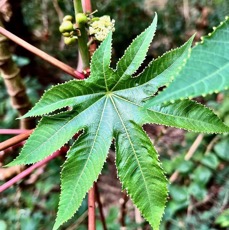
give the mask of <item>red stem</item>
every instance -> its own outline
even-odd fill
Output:
[[[96,229],[95,225],[96,227],[95,218],[95,188],[93,184],[93,187],[89,190],[88,197],[88,230],[94,230]]]
[[[50,161],[60,155],[64,152],[66,153],[66,150],[64,149],[62,149],[57,151],[50,156],[49,156],[45,159],[31,166],[20,173],[16,176],[14,177],[10,180],[5,183],[1,186],[0,187],[0,193],[4,191],[16,183],[30,174],[36,169],[42,166]]]
[[[7,135],[12,135],[17,134],[15,135],[24,133],[29,130],[23,129],[0,129],[0,134]]]
[[[84,0],[83,2],[82,0],[82,4],[83,6],[84,12],[91,12],[92,11],[91,2],[90,0]]]
[[[95,190],[96,198],[98,205],[100,216],[103,228],[103,230],[107,230],[106,222],[104,214],[103,209],[102,203],[100,199],[100,196],[98,188],[97,183],[94,184]]]
[[[79,79],[83,79],[82,73],[80,73],[73,68],[60,61],[53,57],[49,55],[43,51],[33,46],[27,42],[13,34],[2,27],[0,27],[0,33],[11,40],[38,56],[56,67],[57,67],[75,78]]]
[[[34,130],[29,130],[25,132],[16,136],[5,141],[1,143],[0,144],[0,151],[1,151],[10,147],[23,141],[27,139],[33,131]]]

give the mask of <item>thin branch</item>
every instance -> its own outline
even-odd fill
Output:
[[[29,130],[26,129],[0,129],[0,134],[7,135],[14,135],[17,134],[15,135],[24,133]]]
[[[185,158],[184,158],[186,161],[192,158],[192,157],[197,149],[201,143],[203,139],[204,135],[203,134],[199,134],[192,145],[189,150],[185,156]]]
[[[92,12],[92,10],[91,1],[89,0],[84,0],[83,2],[83,6],[84,12],[88,13]]]
[[[24,133],[18,135],[5,141],[1,143],[0,144],[0,151],[4,150],[10,147],[23,141],[27,139],[28,139],[28,138],[33,131],[33,129],[28,131],[27,131]]]
[[[121,202],[121,212],[120,221],[121,227],[126,227],[125,219],[126,219],[127,208],[126,205],[129,199],[127,195],[126,191],[123,191],[123,196]]]
[[[216,143],[219,139],[220,138],[219,135],[216,135],[210,142],[207,146],[207,147],[204,154],[207,155],[212,149]]]
[[[78,229],[78,228],[83,221],[85,220],[88,215],[88,212],[86,211],[78,218],[77,218],[76,222],[72,225],[65,229],[68,230],[74,230]]]
[[[98,188],[97,183],[94,184],[95,190],[96,198],[98,205],[100,215],[101,219],[102,227],[103,225],[103,230],[107,230],[107,228],[105,218],[104,216],[102,203],[100,197],[99,191]]]
[[[58,0],[52,0],[54,8],[58,16],[59,22],[60,23],[61,23],[64,16],[64,14],[59,5]]]
[[[88,197],[88,230],[94,230],[96,229],[95,225],[96,227],[95,220],[95,188],[93,184],[93,187],[89,190]]]
[[[88,40],[88,36],[85,28],[85,24],[83,23],[79,23],[78,25],[79,31],[80,29],[81,34],[78,38],[78,45],[79,53],[81,57],[82,61],[82,69],[84,70],[88,68],[89,68],[89,51],[87,45]],[[74,5],[75,17],[75,19],[78,13],[83,13],[83,9],[81,0],[75,0],[73,1]],[[84,0],[83,2],[85,2]]]
[[[49,55],[43,51],[33,46],[27,42],[13,34],[2,27],[0,27],[0,34],[1,34],[18,44],[24,48],[28,50],[46,61],[58,68],[62,70],[66,73],[74,77],[75,78],[79,79],[83,79],[84,77],[82,78],[82,74],[79,74],[79,72],[75,71],[75,69],[69,66],[53,57]]]
[[[192,157],[196,151],[202,141],[204,136],[203,134],[199,134],[192,145],[187,153],[188,154],[186,154],[184,159],[187,161],[192,158]],[[178,170],[177,172],[176,170],[171,176],[169,180],[172,183],[178,178],[179,174]]]
[[[0,186],[0,193],[4,191],[16,183],[30,174],[36,169],[42,166],[50,161],[63,153],[67,153],[66,152],[65,148],[63,151],[62,149],[57,151],[50,156],[49,156],[45,159],[33,165],[26,169],[22,172],[20,173],[16,176],[4,184]]]

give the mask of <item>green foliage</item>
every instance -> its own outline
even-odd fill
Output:
[[[153,23],[133,41],[119,61],[115,70],[110,68],[111,54],[111,32],[93,55],[91,63],[91,77],[84,81],[74,80],[54,87],[45,93],[39,102],[23,117],[44,115],[39,124],[25,145],[21,153],[10,165],[34,163],[45,158],[71,139],[77,131],[82,131],[80,137],[74,142],[67,155],[67,159],[63,166],[61,181],[61,193],[57,218],[53,229],[56,229],[71,217],[79,207],[87,192],[97,179],[105,161],[111,143],[114,137],[116,144],[116,164],[120,180],[135,204],[154,229],[158,229],[165,205],[167,194],[167,182],[159,162],[157,153],[154,148],[151,141],[143,130],[142,125],[146,123],[153,123],[166,125],[193,131],[210,133],[215,132],[223,133],[229,130],[211,110],[193,101],[185,100],[174,104],[160,105],[153,105],[147,110],[144,105],[145,100],[155,94],[159,87],[163,86],[170,81],[172,76],[177,75],[177,70],[183,67],[189,55],[192,38],[180,48],[167,53],[153,62],[138,76],[132,77],[144,61],[147,51],[156,29],[157,17],[155,17]],[[55,111],[69,106],[69,110],[54,114]],[[206,174],[204,178],[206,184],[210,178],[206,168]],[[199,182],[199,173],[197,169],[194,181]]]
[[[217,155],[222,159],[229,162],[229,158],[228,154],[229,144],[228,139],[227,137],[223,139],[218,143],[214,146],[214,149]]]
[[[229,72],[229,49],[228,45],[226,45],[229,38],[229,19],[227,16],[226,19],[216,30],[216,27],[213,33],[206,37],[202,38],[202,42],[193,48],[190,58],[185,66],[182,70],[179,75],[176,76],[174,81],[161,93],[156,97],[155,97],[147,103],[147,106],[160,103],[172,102],[176,100],[187,98],[191,99],[191,98],[202,95],[205,96],[214,92],[218,92],[229,88],[229,80],[228,76]]]
[[[194,155],[189,161],[185,161],[184,156],[179,154],[177,157],[171,157],[171,159],[164,159],[162,158],[163,167],[168,160],[170,163],[170,171],[172,174],[175,170],[179,170],[179,176],[176,181],[169,185],[170,198],[166,207],[161,229],[163,230],[184,229],[213,229],[215,230],[227,223],[226,220],[227,215],[222,212],[222,208],[228,203],[228,191],[229,181],[227,176],[229,171],[228,163],[216,155],[215,149],[213,149],[209,152],[207,151],[214,141],[219,138],[218,145],[225,137],[210,135],[206,135]],[[185,163],[196,166],[194,167],[184,167]],[[195,140],[187,136],[186,141],[191,140],[190,144]],[[180,168],[188,169],[183,172]],[[189,144],[186,148],[190,148]],[[185,151],[183,147],[181,151]],[[181,152],[179,148],[178,153]]]
[[[59,194],[59,188],[60,180],[59,175],[61,167],[62,162],[62,158],[56,158],[48,164],[45,168],[43,173],[34,181],[33,180],[35,179],[34,174],[21,182],[18,186],[12,187],[1,194],[0,201],[0,229],[4,230],[3,226],[7,226],[5,229],[15,230],[16,228],[26,230],[37,229],[48,230],[52,229],[51,223],[55,222],[56,210],[58,208]],[[86,225],[87,201],[88,200],[84,199],[81,206],[75,215],[76,219],[72,220],[65,224],[59,229],[65,230],[77,224],[77,219],[85,216],[82,221],[82,225]],[[3,182],[1,180],[0,184]]]
[[[229,209],[225,210],[224,212],[222,212],[220,216],[218,216],[215,222],[215,223],[220,225],[220,227],[224,228],[229,227]]]

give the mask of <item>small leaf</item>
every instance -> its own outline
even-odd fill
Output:
[[[219,225],[223,228],[225,228],[229,227],[229,209],[227,209],[223,211],[216,219],[215,223]]]
[[[174,200],[179,203],[182,202],[186,202],[188,199],[188,193],[187,188],[183,186],[171,185],[169,188],[169,193],[170,191],[171,196],[173,199]]]
[[[229,41],[229,17],[209,36],[203,38],[203,44],[202,42],[193,48],[190,58],[185,66],[180,73],[172,83],[161,93],[157,96],[151,99],[151,103],[158,104],[168,102],[172,100],[177,100],[185,98],[191,98],[203,95],[203,96],[224,90],[229,88]]]
[[[216,152],[217,156],[224,160],[229,162],[229,153],[228,155],[229,143],[228,138],[225,138],[214,146],[214,151]]]
[[[200,185],[206,185],[210,179],[212,175],[212,171],[206,167],[202,166],[198,166],[192,175],[192,179],[197,183]]]
[[[206,191],[205,185],[200,184],[195,182],[192,182],[189,187],[188,190],[189,194],[193,196],[198,200],[201,201],[205,198],[207,194],[207,189]]]
[[[183,162],[178,166],[177,171],[179,171],[181,173],[185,174],[191,171],[194,167],[194,165],[192,161],[188,161],[184,160],[185,161],[181,161]]]
[[[216,169],[218,167],[219,163],[219,161],[217,157],[214,153],[208,153],[206,156],[205,155],[201,161],[202,164],[212,169]]]

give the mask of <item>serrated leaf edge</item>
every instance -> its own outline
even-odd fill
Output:
[[[138,204],[135,204],[132,198],[132,194],[128,192],[128,188],[125,188],[121,179],[120,180],[119,171],[116,162],[116,153],[115,156],[115,164],[117,173],[117,177],[119,180],[122,186],[122,190],[125,190],[127,194],[131,199],[136,207],[139,209],[143,216],[145,220],[146,220],[150,223],[149,219],[146,217],[144,215],[141,210],[141,209]],[[153,145],[151,138],[149,136],[145,130],[141,127],[143,132],[145,133],[152,145],[155,150],[156,154],[157,162],[159,166],[161,169],[162,175],[164,176],[164,180],[165,178],[167,184],[169,184],[169,182],[165,174],[165,172],[163,168],[162,169],[162,164],[160,160],[159,159],[159,155],[157,151]],[[163,217],[165,213],[165,210],[166,204],[168,200],[168,196],[169,192],[168,190],[168,186],[167,185],[166,197],[164,203],[165,203],[164,210],[159,221],[160,224],[161,222]],[[115,153],[117,152],[116,147],[116,143],[114,144],[115,148]]]

